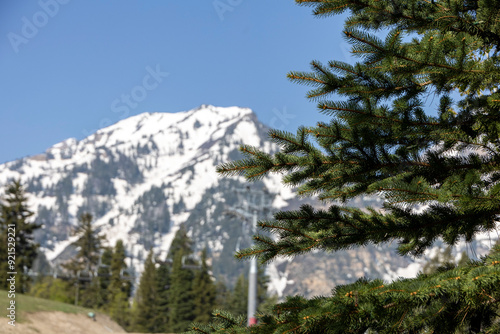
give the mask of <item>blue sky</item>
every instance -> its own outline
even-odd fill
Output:
[[[318,19],[311,14],[311,8],[297,6],[293,0],[212,0],[197,1],[67,0],[3,0],[0,5],[0,98],[1,144],[0,163],[39,153],[56,143],[71,137],[81,139],[98,129],[116,122],[123,118],[145,112],[174,112],[192,109],[202,104],[249,107],[255,111],[262,122],[273,127],[295,131],[300,124],[312,125],[319,120],[328,120],[316,110],[316,103],[305,98],[308,87],[291,83],[285,76],[291,70],[309,70],[309,62],[314,59],[325,62],[331,59],[348,60],[347,45],[341,36],[343,21],[341,17]]]

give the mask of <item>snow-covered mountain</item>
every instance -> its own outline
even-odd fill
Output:
[[[0,165],[0,187],[14,179],[20,179],[26,187],[31,208],[35,213],[36,222],[44,224],[35,236],[48,260],[54,264],[65,259],[72,250],[70,244],[74,241],[71,232],[82,212],[93,213],[95,224],[106,237],[110,246],[120,239],[125,242],[130,262],[138,274],[142,269],[142,262],[152,247],[159,256],[165,255],[180,224],[185,223],[198,251],[206,246],[211,256],[214,276],[222,277],[229,283],[242,273],[246,264],[233,259],[234,250],[250,246],[250,223],[230,213],[230,209],[242,205],[237,195],[249,185],[255,189],[265,188],[271,194],[267,202],[274,210],[297,208],[300,204],[291,189],[283,186],[279,175],[272,175],[257,183],[248,184],[241,178],[220,178],[214,168],[221,163],[240,158],[238,147],[243,143],[260,147],[269,152],[277,150],[267,139],[267,129],[250,109],[235,107],[226,108],[204,105],[196,109],[175,113],[144,113],[124,120],[105,128],[82,140],[68,139],[51,147],[44,153]],[[272,290],[280,295],[298,293],[306,295],[325,294],[336,284],[346,284],[362,276],[391,279],[401,276],[412,276],[419,270],[423,261],[417,262],[396,255],[391,245],[380,247],[369,247],[330,254],[315,253],[289,260],[276,261],[268,267]],[[479,252],[488,247],[486,242],[480,243]]]

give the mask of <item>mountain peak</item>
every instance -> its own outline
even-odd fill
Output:
[[[112,246],[119,238],[126,243],[128,257],[134,270],[142,270],[143,255],[151,248],[163,253],[167,252],[179,224],[188,224],[199,249],[204,245],[209,248],[216,262],[214,272],[232,277],[243,265],[220,259],[232,258],[236,240],[246,238],[247,227],[240,222],[233,223],[231,217],[223,213],[227,206],[236,204],[235,189],[244,187],[243,178],[221,179],[215,170],[218,164],[240,158],[239,146],[243,143],[260,147],[270,152],[277,149],[266,137],[265,128],[249,108],[202,105],[197,108],[176,113],[156,112],[138,114],[101,129],[82,140],[68,139],[52,146],[46,152],[30,158],[0,165],[0,186],[12,179],[20,179],[26,187],[31,206],[35,212],[33,219],[45,227],[35,236],[48,260],[55,264],[63,262],[72,250],[71,230],[82,213],[88,212],[93,215],[95,223]],[[260,182],[277,195],[271,201],[275,208],[283,207],[292,196],[290,188],[278,188],[280,175],[272,175]]]
[[[217,107],[210,105],[203,105],[194,109],[174,113],[164,112],[160,112],[144,113],[129,117],[105,128],[99,130],[82,141],[94,143],[95,147],[102,146],[111,146],[131,141],[136,142],[142,142],[153,135],[160,134],[184,132],[189,133],[194,131],[204,135],[211,133],[218,128],[226,126],[245,117],[254,115],[251,109],[247,108],[234,107]]]

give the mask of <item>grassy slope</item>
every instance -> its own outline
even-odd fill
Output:
[[[92,310],[64,303],[29,296],[16,293],[15,297],[16,313],[16,321],[22,322],[25,320],[24,313],[28,313],[44,311],[60,311],[65,313],[86,314]],[[0,290],[0,309],[5,310],[9,305],[11,299],[8,298],[7,291],[3,290]]]

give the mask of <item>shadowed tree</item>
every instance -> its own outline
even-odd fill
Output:
[[[76,257],[63,267],[74,272],[75,274],[79,271],[84,271],[91,275],[97,268],[99,261],[101,251],[103,248],[103,244],[105,237],[99,234],[97,230],[93,227],[92,222],[93,218],[91,214],[87,213],[83,213],[79,218],[78,224],[73,233],[73,235],[79,237],[73,244],[77,249]]]
[[[72,282],[78,291],[76,294],[78,297],[77,303],[83,306],[96,308],[102,306],[106,298],[106,290],[102,288],[102,284],[106,285],[106,283],[101,282],[97,274],[100,269],[99,264],[101,253],[104,249],[103,244],[105,237],[98,232],[92,224],[93,218],[91,214],[87,213],[83,213],[79,218],[78,224],[72,234],[78,238],[73,244],[77,250],[76,256],[66,263],[61,266],[69,271],[73,276]]]
[[[109,303],[106,307],[109,311],[110,316],[122,327],[127,328],[130,324],[130,310],[129,299],[131,295],[132,285],[130,278],[125,270],[127,267],[125,263],[126,254],[122,239],[118,240],[112,253],[110,264],[110,273],[108,290],[109,296]]]
[[[30,279],[27,273],[32,266],[37,254],[38,244],[34,242],[34,232],[42,226],[29,221],[29,219],[34,213],[29,210],[25,193],[20,181],[15,181],[6,186],[5,193],[0,200],[0,236],[1,240],[0,245],[0,278],[1,280],[0,287],[7,288],[7,284],[8,272],[17,272],[16,277],[16,292],[28,292]]]
[[[170,332],[169,327],[170,301],[170,295],[169,291],[171,283],[171,269],[167,262],[162,261],[159,265],[156,270],[157,299],[156,300],[157,310],[157,314],[153,320],[155,323],[155,328],[158,332],[165,333]]]
[[[182,250],[175,253],[173,262],[171,278],[171,285],[169,291],[169,298],[170,302],[169,309],[169,329],[174,332],[183,332],[195,318],[195,307],[193,291],[193,284],[194,274],[192,270],[185,268],[183,262],[184,254]]]
[[[155,332],[155,325],[152,320],[157,316],[157,307],[156,303],[157,295],[157,288],[156,281],[157,281],[155,265],[153,261],[153,253],[152,249],[149,253],[144,265],[144,270],[142,274],[135,298],[133,313],[132,330],[139,332]]]
[[[211,320],[212,312],[216,307],[216,287],[209,272],[209,268],[206,262],[207,261],[206,254],[206,249],[204,249],[202,253],[200,270],[196,271],[193,283],[194,311],[195,316],[194,321],[200,323],[207,323]]]

